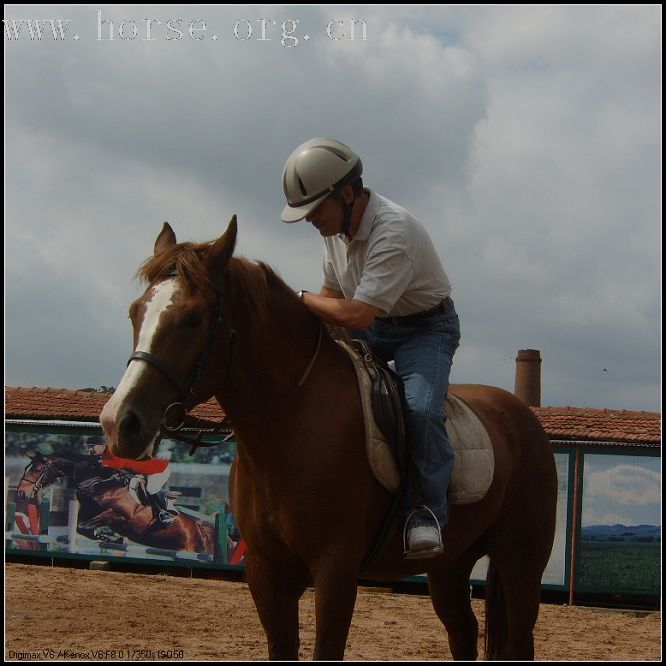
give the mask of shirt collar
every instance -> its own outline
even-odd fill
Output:
[[[348,244],[355,241],[367,241],[370,235],[372,228],[372,224],[376,215],[375,211],[377,198],[375,194],[371,189],[367,187],[363,189],[369,194],[369,199],[361,219],[358,230],[351,241],[348,241],[346,236],[343,234],[338,235]]]

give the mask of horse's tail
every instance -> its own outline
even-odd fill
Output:
[[[485,589],[485,660],[500,660],[500,653],[507,636],[507,629],[504,592],[498,570],[491,560],[488,566]]]

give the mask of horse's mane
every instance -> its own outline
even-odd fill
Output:
[[[151,256],[140,266],[136,277],[150,285],[159,279],[170,275],[175,269],[182,284],[190,291],[203,291],[212,287],[203,259],[211,246],[213,242],[194,244],[196,243],[177,243],[157,254]]]
[[[291,293],[293,298],[293,292],[282,280],[271,267],[262,262],[256,262],[243,257],[232,257],[224,274],[224,290],[233,305],[243,307],[252,316],[253,324],[260,325],[266,321],[268,311],[269,287],[274,284]],[[175,271],[183,286],[191,293],[198,291],[216,290],[207,269],[204,259],[213,242],[205,243],[179,243],[147,259],[136,274],[139,279],[150,284],[161,278],[171,275]]]
[[[74,453],[65,453],[57,452],[45,454],[37,450],[27,466],[38,465],[44,465],[48,467],[52,466],[56,469],[62,469],[61,465],[68,465],[77,466],[82,463],[88,463],[91,459],[89,455]]]

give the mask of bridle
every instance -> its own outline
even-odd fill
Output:
[[[187,437],[179,432],[185,425],[189,409],[197,404],[196,389],[211,356],[216,337],[222,325],[230,337],[228,353],[226,379],[229,383],[238,335],[236,331],[225,316],[223,290],[211,282],[211,286],[217,295],[217,299],[211,324],[203,351],[194,369],[187,380],[183,382],[171,366],[150,352],[134,351],[128,359],[127,365],[136,360],[144,361],[162,372],[170,381],[178,391],[180,399],[165,408],[160,425],[160,434],[154,445],[155,449],[163,437],[173,438],[192,444],[191,454],[200,446],[213,446],[228,440],[232,436],[233,431],[223,439],[219,441],[205,443],[201,441],[204,434],[201,430],[196,438]],[[212,434],[216,434],[222,430],[229,431],[227,417],[220,422],[211,424],[213,428]],[[175,268],[164,277],[174,277],[178,274]]]
[[[149,352],[136,351],[129,357],[127,365],[136,359],[146,362],[162,372],[179,392],[180,400],[172,403],[165,408],[160,425],[160,431],[153,447],[154,451],[163,437],[175,439],[191,445],[190,456],[194,453],[198,447],[211,447],[226,442],[234,436],[227,414],[221,422],[214,422],[197,419],[197,423],[203,423],[211,428],[205,430],[199,429],[196,437],[187,436],[179,432],[186,424],[189,410],[197,404],[196,389],[210,359],[217,335],[222,325],[230,337],[226,367],[226,383],[229,384],[238,340],[238,333],[225,314],[223,292],[221,287],[211,284],[217,295],[217,299],[205,346],[199,360],[189,378],[184,383],[171,366]],[[298,384],[277,400],[285,398],[302,386],[308,377],[318,356],[322,340],[322,328],[320,325],[318,343],[314,354]],[[203,435],[216,435],[226,433],[220,440],[202,442]],[[178,273],[174,269],[165,276],[172,277]]]
[[[31,460],[25,468],[21,479],[17,487],[17,493],[19,488],[23,483],[32,484],[33,488],[31,495],[34,498],[40,490],[46,487],[43,483],[47,473],[51,470],[48,462],[44,461],[43,468],[38,477],[34,480],[27,478],[26,474],[28,470],[35,462]]]

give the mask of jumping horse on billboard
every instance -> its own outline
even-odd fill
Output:
[[[139,544],[151,547],[213,554],[215,541],[214,525],[182,513],[168,526],[163,526],[155,517],[152,507],[141,504],[129,490],[128,475],[119,470],[103,475],[91,456],[75,454],[45,454],[34,452],[27,455],[31,458],[17,487],[17,499],[19,503],[28,504],[36,502],[39,492],[57,482],[68,479],[76,489],[76,496],[80,504],[77,531],[85,536],[102,540],[105,529]]]
[[[119,387],[104,408],[100,418],[115,455],[143,460],[155,454],[161,436],[179,428],[190,408],[215,396],[235,428],[238,450],[230,478],[232,510],[248,547],[245,561],[247,581],[267,637],[270,659],[297,660],[299,648],[298,600],[309,585],[314,585],[316,613],[315,659],[342,660],[355,604],[359,575],[368,580],[394,580],[427,572],[433,607],[446,629],[454,659],[476,659],[478,624],[471,607],[469,580],[473,566],[484,554],[490,557],[486,586],[486,658],[512,660],[534,658],[533,631],[540,604],[540,583],[553,543],[557,486],[554,460],[548,439],[532,411],[516,397],[495,387],[453,384],[449,391],[466,403],[483,424],[493,444],[495,464],[493,481],[485,497],[476,503],[452,507],[444,533],[445,552],[430,560],[405,560],[401,535],[396,529],[369,566],[365,559],[382,532],[394,498],[373,476],[365,452],[365,434],[356,374],[348,356],[291,290],[267,265],[233,256],[238,231],[235,215],[224,234],[212,243],[179,243],[166,222],[155,243],[154,252],[138,272],[149,287],[130,307],[135,349]]]

